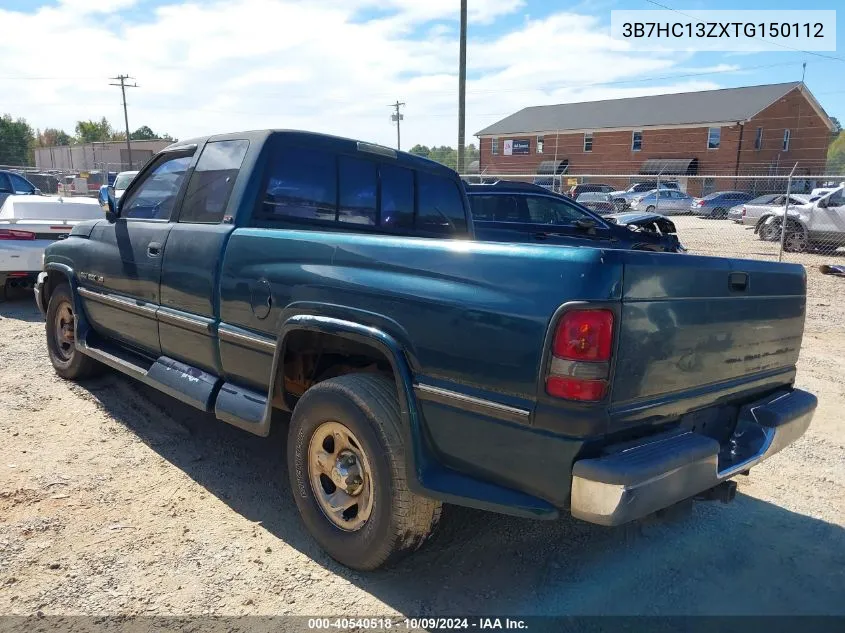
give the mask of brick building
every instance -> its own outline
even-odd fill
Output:
[[[803,82],[790,83],[525,108],[476,133],[480,149],[479,172],[489,174],[556,173],[574,177],[580,174],[625,174],[668,177],[678,181],[694,195],[717,188],[714,180],[699,176],[716,175],[787,174],[798,161],[797,175],[822,174],[834,124]],[[625,185],[630,178],[603,178],[608,184]]]

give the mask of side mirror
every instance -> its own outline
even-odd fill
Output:
[[[819,200],[817,204],[818,208],[827,208],[828,204],[828,200],[824,199],[825,200]]]
[[[110,223],[114,223],[119,216],[119,203],[115,196],[115,188],[111,185],[107,187],[107,205],[106,218]]]
[[[33,193],[33,195],[43,195],[43,192],[38,188],[34,188]]]

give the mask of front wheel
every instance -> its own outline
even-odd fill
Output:
[[[809,242],[806,234],[803,230],[795,228],[788,228],[784,243],[784,250],[789,252],[802,253],[807,251],[809,247]]]
[[[46,317],[46,335],[49,358],[56,372],[60,377],[70,380],[78,380],[91,376],[103,368],[98,362],[78,351],[75,346],[76,317],[70,286],[66,283],[62,283],[54,289],[50,297]]]
[[[654,213],[656,211],[656,207],[654,205],[650,205],[646,208],[646,212],[650,213]]]
[[[441,503],[415,494],[408,489],[406,477],[406,453],[412,449],[404,446],[401,430],[402,423],[395,385],[391,380],[375,374],[351,374],[325,380],[308,389],[295,407],[289,427],[287,455],[289,476],[296,504],[307,529],[322,548],[333,558],[342,564],[358,570],[373,570],[419,548],[435,528],[440,516]]]

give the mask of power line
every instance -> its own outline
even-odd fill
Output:
[[[113,80],[119,80],[120,83],[113,83],[108,85],[114,86],[118,86],[121,88],[125,125],[126,140],[128,156],[127,157],[130,170],[133,166],[130,137],[125,89],[128,87],[138,87],[137,83],[132,84],[130,85],[125,83],[125,81],[132,78],[127,75],[121,75],[111,78]]]

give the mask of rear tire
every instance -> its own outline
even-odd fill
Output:
[[[68,380],[79,380],[92,376],[102,370],[102,365],[77,350],[75,346],[75,317],[73,303],[72,292],[68,283],[62,283],[54,289],[50,297],[46,314],[46,334],[48,353],[52,364],[57,374],[61,377]]]
[[[316,541],[330,556],[345,566],[360,570],[372,570],[396,560],[420,547],[436,527],[442,510],[440,502],[417,495],[409,490],[406,478],[406,453],[412,448],[404,446],[401,430],[402,423],[395,384],[390,380],[375,374],[349,374],[320,382],[306,391],[294,409],[289,426],[287,455],[288,471],[294,498],[305,526]]]
[[[723,208],[716,208],[713,212],[712,217],[716,219],[726,219],[728,216],[728,210]]]

